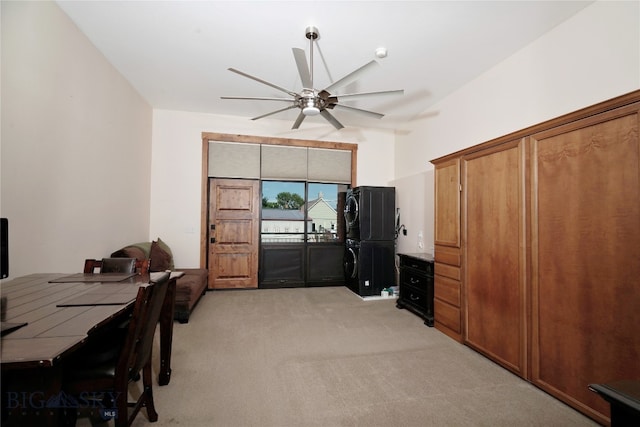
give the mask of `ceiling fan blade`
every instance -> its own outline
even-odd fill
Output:
[[[358,93],[346,94],[334,95],[339,98],[354,97],[381,96],[379,95],[389,95],[404,94],[404,90],[389,90],[385,91],[370,92]]]
[[[258,116],[251,119],[252,120],[256,120],[272,115],[297,107],[295,104],[290,106],[277,110]]]
[[[233,72],[261,83],[288,94],[294,97],[296,96],[296,93],[271,83],[254,76],[248,74],[233,68],[228,68],[228,70]]]
[[[309,69],[307,62],[305,53],[303,49],[293,48],[293,52],[296,63],[301,80],[304,88],[312,89],[313,85]]]
[[[332,108],[338,103],[338,97],[336,96],[331,96],[331,94],[325,90],[323,90],[318,93],[318,97],[323,100],[325,104],[325,108],[333,109]]]
[[[358,79],[359,77],[373,67],[378,66],[378,63],[374,60],[373,60],[348,74],[324,89],[324,90],[328,92],[332,92],[336,89],[347,85]]]
[[[258,97],[250,97],[230,96],[221,96],[221,99],[243,100],[250,100],[271,101],[282,101],[293,102],[294,100],[290,98],[280,98]]]
[[[321,110],[320,114],[338,130],[339,130],[345,127],[332,115],[326,109],[322,110]]]
[[[380,119],[380,118],[384,117],[384,114],[379,113],[371,111],[345,105],[341,104],[335,104],[334,107],[336,107],[340,109],[345,109],[356,112],[372,117]]]
[[[301,111],[300,114],[298,116],[291,129],[298,129],[301,124],[305,118],[306,116]]]

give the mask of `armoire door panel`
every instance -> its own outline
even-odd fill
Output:
[[[435,169],[435,220],[434,239],[436,245],[440,245],[460,247],[460,159],[454,159],[449,161],[438,164]]]
[[[533,228],[534,232],[532,282],[533,287],[532,330],[533,347],[532,362],[533,381],[551,393],[573,402],[576,406],[606,423],[609,412],[608,403],[586,388],[589,383],[601,383],[619,379],[640,378],[640,336],[637,329],[640,324],[640,293],[638,289],[640,270],[640,149],[638,141],[639,116],[637,103],[634,107],[621,109],[583,120],[568,127],[532,136],[536,158],[533,167],[537,180],[537,191],[534,196]]]
[[[523,220],[524,216],[523,141],[515,141],[465,157],[463,164],[463,225],[465,260],[465,310],[465,342],[521,376],[526,376],[525,290],[522,266],[525,258],[523,251],[524,231]]]

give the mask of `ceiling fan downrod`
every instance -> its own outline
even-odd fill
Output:
[[[311,87],[303,89],[304,96],[301,100],[300,108],[302,109],[302,113],[306,116],[314,116],[319,114],[322,108],[324,108],[316,94],[313,84],[313,68],[314,70],[313,61],[314,56],[313,53],[313,47],[314,41],[320,36],[317,28],[313,26],[308,26],[305,31],[306,38],[310,39],[309,68],[309,76]]]
[[[317,28],[313,26],[308,26],[305,31],[306,38],[310,39],[310,52],[309,56],[310,58],[309,65],[310,79],[312,87],[308,89],[313,89],[313,69],[314,71],[313,62],[313,57],[314,59],[313,50],[313,45],[314,41],[319,37],[319,33]]]

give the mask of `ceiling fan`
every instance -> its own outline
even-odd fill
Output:
[[[299,108],[300,112],[291,129],[298,129],[303,121],[308,116],[321,115],[338,130],[344,127],[328,110],[336,108],[349,110],[375,118],[382,118],[384,114],[345,105],[339,103],[339,99],[382,95],[403,94],[404,90],[394,90],[345,94],[331,94],[336,90],[356,81],[362,74],[378,64],[374,59],[321,90],[315,89],[313,85],[313,44],[319,35],[318,28],[311,26],[306,28],[306,38],[309,39],[310,47],[309,63],[308,65],[304,49],[292,48],[294,57],[302,83],[303,88],[299,93],[279,86],[233,68],[228,68],[228,70],[261,83],[288,94],[290,98],[252,97],[222,96],[221,99],[251,100],[278,101],[289,102],[289,106],[250,119],[256,120],[294,108]]]

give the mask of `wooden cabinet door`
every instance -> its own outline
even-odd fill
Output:
[[[209,213],[209,288],[254,288],[258,286],[259,217],[261,204],[260,191],[260,184],[258,180],[231,179],[216,179],[212,178],[208,181],[210,186]]]
[[[435,224],[434,235],[435,245],[442,245],[460,247],[460,160],[457,158],[435,165]]]
[[[524,221],[525,216],[524,141],[513,141],[463,157],[463,230],[464,276],[463,280],[465,295],[463,311],[464,325],[464,342],[519,375],[526,377],[526,317]]]
[[[640,378],[640,216],[640,148],[638,137],[640,104],[636,103],[532,136],[534,152],[532,169],[537,179],[537,188],[532,201],[532,380],[536,385],[602,422],[608,422],[609,404],[587,389],[588,384]]]

